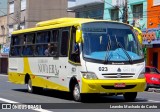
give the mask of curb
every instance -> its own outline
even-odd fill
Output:
[[[158,88],[159,89],[155,88],[151,88],[146,92],[153,92],[160,93],[160,89]]]

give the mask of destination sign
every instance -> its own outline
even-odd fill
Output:
[[[88,28],[82,28],[83,32],[106,32],[106,28],[104,28],[92,27],[94,28],[90,27]]]

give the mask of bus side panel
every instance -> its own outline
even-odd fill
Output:
[[[35,86],[47,88],[60,90],[64,91],[68,91],[68,85],[67,80],[66,82],[68,72],[67,71],[67,67],[68,59],[65,57],[58,58],[48,57],[39,57],[35,58],[28,58],[28,63],[27,61],[25,62],[29,64],[25,64],[25,66],[28,65],[28,72],[33,76],[31,77],[33,86]]]
[[[68,63],[68,76],[67,77],[68,87],[72,77],[75,77],[81,89],[81,84],[82,84],[80,71],[82,71],[82,67],[83,66],[79,65]]]
[[[25,75],[23,71],[24,65],[23,58],[9,58],[9,62],[8,73],[9,82],[10,81],[17,84],[24,84],[24,79]]]

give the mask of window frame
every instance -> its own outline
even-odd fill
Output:
[[[119,21],[119,9],[112,9],[111,8],[110,13],[111,20],[114,20]],[[115,15],[115,12],[117,17],[116,19],[114,15]]]
[[[133,9],[133,18],[139,18],[140,19],[140,18],[143,18],[143,3],[140,4],[137,4],[132,6],[132,9]],[[142,9],[142,10],[139,10],[139,12],[136,12],[137,9]],[[137,14],[137,13],[139,13]],[[139,15],[137,16],[137,15]],[[141,6],[142,6],[142,7]],[[140,7],[141,7],[141,8]],[[142,12],[142,13],[141,13]]]
[[[70,33],[70,28],[72,27],[64,27],[66,28],[61,28],[60,32],[59,45],[59,56],[62,57],[68,57],[69,49],[68,51],[69,47]],[[66,50],[66,54],[63,55],[61,51],[62,51],[62,40],[63,36],[62,38],[63,31],[64,32],[67,31],[68,33],[68,40],[67,44],[66,48],[67,46]]]
[[[9,14],[13,14],[15,10],[14,9],[15,5],[13,0],[12,2],[9,2]],[[13,8],[13,9],[12,10],[12,8]]]
[[[22,11],[26,10],[27,4],[27,0],[21,0],[21,11]],[[22,7],[23,6],[25,7]]]

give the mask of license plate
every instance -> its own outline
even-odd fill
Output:
[[[126,87],[125,83],[116,83],[115,82],[114,87],[121,88]]]

